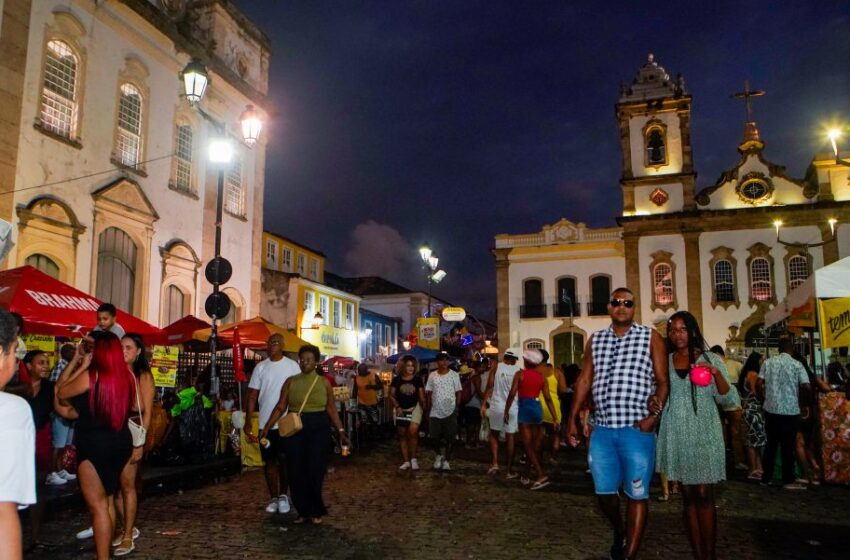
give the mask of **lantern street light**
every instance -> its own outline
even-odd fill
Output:
[[[839,149],[838,140],[843,136],[841,129],[837,128],[832,128],[827,131],[827,136],[832,146],[833,151],[835,158],[836,164],[846,166],[850,166],[850,160],[842,160],[839,155]]]
[[[447,275],[446,271],[438,269],[439,259],[428,245],[420,247],[419,252],[422,262],[423,269],[425,270],[428,282],[428,296],[427,317],[431,317],[432,313],[431,307],[432,295],[432,285],[441,282]]]
[[[835,240],[835,233],[839,223],[836,218],[830,218],[826,221],[830,229],[830,237],[817,243],[811,243],[793,242],[785,241],[780,238],[780,229],[783,225],[783,221],[779,219],[776,219],[772,222],[776,232],[776,239],[778,243],[784,246],[798,248],[807,253],[809,248],[813,248],[820,247]]]
[[[213,291],[205,302],[205,310],[212,320],[210,342],[211,392],[217,395],[219,388],[216,354],[218,320],[227,315],[232,304],[226,294],[220,291],[220,286],[228,281],[232,274],[232,265],[221,256],[221,230],[223,215],[224,181],[225,173],[233,158],[234,147],[229,137],[226,125],[205,112],[199,105],[205,94],[210,78],[206,68],[198,59],[192,59],[180,74],[184,87],[184,93],[188,103],[216,130],[215,137],[209,143],[209,161],[218,167],[215,230],[214,257],[207,265],[205,272],[206,277],[213,287]],[[240,117],[241,140],[251,149],[256,143],[262,128],[262,121],[259,114],[252,105],[247,105]]]

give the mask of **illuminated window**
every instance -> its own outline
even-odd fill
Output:
[[[644,163],[646,167],[658,167],[668,164],[668,159],[666,141],[667,141],[666,130],[666,126],[663,121],[653,118],[647,122],[643,129],[644,147],[645,158]]]
[[[713,268],[714,281],[715,301],[719,303],[732,303],[736,301],[733,267],[730,261],[724,259],[716,262]]]
[[[342,325],[341,320],[341,301],[334,298],[333,303],[333,328],[341,328]]]
[[[804,255],[797,255],[791,257],[788,261],[787,267],[788,269],[788,277],[789,291],[792,290],[805,282],[809,275],[808,261]]]
[[[304,308],[305,314],[308,318],[309,321],[312,321],[313,317],[315,314],[315,302],[314,293],[310,291],[306,291],[305,294]]]
[[[654,272],[654,293],[655,303],[660,306],[665,306],[673,303],[673,289],[672,268],[666,263],[655,265]]]
[[[319,295],[319,312],[322,316],[322,324],[328,325],[330,320],[329,317],[329,296]]]
[[[544,349],[544,344],[542,340],[536,339],[532,339],[526,341],[524,345],[524,349],[529,350],[535,349],[538,350]]]
[[[752,298],[757,301],[768,301],[772,299],[772,286],[770,266],[769,262],[766,258],[761,257],[752,259],[750,264],[751,286],[751,290]]]
[[[185,191],[193,191],[192,180],[193,130],[188,124],[178,124],[176,128],[175,141],[174,163],[172,177],[172,184],[177,189]]]
[[[75,140],[78,108],[77,103],[77,96],[79,59],[66,42],[56,40],[52,40],[47,43],[45,62],[40,115],[40,127],[64,138]]]
[[[123,83],[120,88],[120,95],[118,113],[117,134],[116,155],[119,162],[127,167],[135,167],[140,163],[142,143],[141,137],[142,129],[142,95],[137,87],[129,83]]]
[[[234,160],[226,175],[224,210],[233,215],[239,217],[245,217],[245,195],[242,176],[242,162],[239,155],[234,154]]]

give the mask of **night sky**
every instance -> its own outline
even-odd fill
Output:
[[[535,232],[562,217],[593,226],[613,226],[623,203],[620,188],[621,160],[614,111],[621,81],[630,82],[650,51],[673,78],[680,71],[694,100],[691,127],[699,189],[713,184],[723,170],[736,165],[744,118],[743,103],[730,98],[749,78],[752,86],[769,92],[753,104],[768,159],[786,166],[793,177],[802,177],[814,153],[829,149],[822,132],[825,122],[850,122],[850,4],[841,1],[748,3],[705,2],[700,6],[656,2],[332,1],[237,0],[236,4],[272,38],[270,99],[278,115],[263,132],[269,135],[266,172],[265,227],[320,250],[328,256],[328,270],[345,275],[381,275],[417,290],[427,285],[415,251],[422,242],[431,244],[449,275],[434,293],[491,320],[495,319],[495,273],[491,251],[494,234]]]

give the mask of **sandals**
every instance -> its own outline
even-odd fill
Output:
[[[518,474],[514,472],[509,472],[511,473],[507,473],[505,477],[506,480],[513,480],[517,478],[518,478],[519,475]]]
[[[536,481],[532,484],[530,489],[533,491],[539,490],[544,488],[550,484],[550,481],[548,477],[543,478],[543,479]]]
[[[488,469],[487,474],[488,475],[493,475],[498,473],[500,469],[499,468],[498,466],[492,466]]]
[[[113,555],[117,557],[124,556],[129,554],[135,550],[135,545],[132,538],[123,539],[118,547],[113,551]]]
[[[669,494],[663,494],[659,496],[655,499],[659,502],[667,502],[669,499]]]
[[[113,547],[118,547],[124,541],[123,534],[121,534],[113,539],[112,544]],[[140,537],[140,531],[137,527],[133,527],[132,534],[132,540],[134,541]]]

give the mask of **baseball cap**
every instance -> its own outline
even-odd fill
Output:
[[[443,360],[443,359],[447,360],[451,359],[448,353],[444,351],[439,351],[441,352],[438,352],[435,358],[437,360]]]

